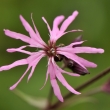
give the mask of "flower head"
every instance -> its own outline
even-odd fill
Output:
[[[40,35],[35,25],[31,15],[32,22],[34,26],[34,31],[32,28],[26,20],[20,15],[20,19],[25,29],[29,34],[29,37],[25,35],[18,33],[5,29],[4,31],[6,35],[10,37],[15,39],[19,39],[29,44],[30,45],[25,45],[18,48],[11,48],[6,50],[11,53],[14,52],[19,52],[24,53],[29,55],[30,56],[24,59],[18,60],[11,64],[0,67],[0,71],[7,70],[20,65],[28,65],[27,69],[26,70],[19,80],[12,86],[11,85],[10,90],[13,90],[20,82],[26,74],[30,68],[31,70],[31,71],[28,77],[28,81],[30,79],[33,74],[34,71],[36,66],[41,59],[42,58],[46,56],[47,56],[48,62],[48,67],[46,75],[46,79],[45,84],[48,78],[48,75],[50,75],[50,81],[53,88],[54,93],[57,97],[59,100],[63,102],[63,98],[60,91],[59,87],[57,83],[57,79],[70,91],[75,94],[81,94],[75,90],[69,85],[63,76],[62,72],[68,74],[72,76],[79,76],[78,74],[72,73],[65,71],[59,67],[56,63],[54,59],[56,56],[60,61],[60,55],[62,55],[69,59],[70,59],[75,62],[79,65],[86,70],[86,67],[96,67],[96,64],[95,64],[80,57],[75,54],[82,53],[102,53],[105,51],[102,49],[98,49],[90,47],[77,47],[73,48],[73,46],[77,45],[81,45],[84,41],[80,41],[71,43],[70,45],[64,46],[56,46],[56,41],[65,34],[69,33],[67,32],[71,32],[82,31],[80,30],[73,30],[66,32],[65,31],[67,28],[74,20],[78,14],[78,11],[74,11],[66,20],[64,20],[64,16],[58,16],[54,19],[53,24],[53,26],[52,30],[44,17],[42,17],[43,20],[46,24],[49,31],[49,35],[50,39],[49,38],[48,44],[45,43],[40,36]],[[31,52],[24,50],[27,46],[32,47],[40,48],[40,50],[36,52]],[[62,20],[63,22],[60,28],[59,29],[59,24],[61,24]]]

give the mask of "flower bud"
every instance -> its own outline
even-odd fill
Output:
[[[65,65],[65,67],[69,68],[71,70],[75,73],[80,75],[84,75],[89,74],[89,71],[81,66],[75,62],[65,57],[63,60]]]
[[[110,93],[110,79],[103,85],[102,90],[107,93]]]
[[[81,35],[77,37],[73,40],[73,44],[75,42],[79,42],[82,41],[82,35]],[[83,45],[80,44],[76,44],[78,45],[74,45],[73,48],[75,47],[79,47]]]

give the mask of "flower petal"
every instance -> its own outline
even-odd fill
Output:
[[[95,63],[88,61],[74,54],[74,51],[72,50],[75,48],[72,49],[72,48],[66,48],[66,47],[59,48],[59,50],[58,51],[60,51],[62,53],[65,54],[65,57],[68,57],[69,59],[74,60],[74,61],[87,70],[85,67],[91,67],[91,68],[94,68],[98,66]],[[66,51],[66,54],[65,54]],[[75,47],[76,48],[76,47]],[[64,52],[64,53],[63,52]],[[66,56],[67,55],[67,56]]]
[[[78,92],[74,89],[67,83],[65,79],[61,74],[59,71],[57,71],[56,76],[58,79],[62,84],[63,85],[70,91],[75,94],[81,94]]]
[[[19,39],[27,43],[30,43],[30,38],[28,36],[18,33],[11,31],[7,29],[4,29],[5,35],[9,36],[10,37],[15,39]]]
[[[52,35],[52,32],[50,27],[48,23],[44,17],[42,17],[42,19],[46,24],[49,31],[50,35]]]
[[[41,44],[41,48],[44,47],[45,43],[44,45],[41,39],[39,39],[39,38],[33,30],[32,28],[26,20],[20,15],[20,19],[24,27],[29,34],[32,39],[36,41],[36,44],[37,42],[40,46]]]
[[[23,41],[24,42],[28,43],[29,44],[34,46],[32,47],[44,48],[44,46],[36,42],[36,41],[25,35],[18,33],[5,29],[4,30],[5,34],[10,37],[15,39],[19,39]]]
[[[54,59],[50,57],[48,63],[48,69],[47,73],[50,73],[50,80],[54,93],[58,99],[62,102],[63,102],[63,98],[61,94],[60,89],[55,78],[57,77],[55,76],[56,70],[54,64],[53,66],[52,59]]]
[[[22,65],[30,64],[31,67],[33,63],[34,60],[35,62],[36,58],[41,57],[43,57],[45,55],[43,51],[38,51],[40,52],[37,52],[25,59],[18,60],[13,63],[9,65],[7,65],[0,67],[0,71],[7,70],[8,70],[14,67]]]
[[[61,32],[58,36],[58,39],[62,36],[68,33],[73,32],[84,31],[79,29],[78,29],[76,30],[72,30],[62,33]]]
[[[10,90],[12,90],[16,88],[16,87],[21,81],[27,73],[29,71],[30,67],[29,66],[25,72],[21,77],[14,85],[10,87]]]
[[[40,40],[40,43],[41,41],[43,45],[47,45],[46,44],[42,39],[40,36],[40,35],[35,25],[34,21],[32,17],[32,13],[31,15],[31,19],[35,30],[37,36]]]
[[[54,36],[54,42],[55,42],[61,37],[66,34],[70,32],[74,32],[83,31],[79,29],[75,30],[73,30],[62,33],[61,30],[55,38]]]
[[[75,60],[76,58],[80,63],[86,67],[95,68],[98,66],[94,63],[80,57],[76,55],[73,56],[75,56]]]
[[[32,12],[31,14],[31,18],[35,31],[37,35],[37,37],[39,37],[41,39],[40,35],[35,25],[34,21],[32,17]]]
[[[80,41],[78,42],[74,42],[68,45],[67,47],[71,47],[69,46],[73,47],[77,45],[80,45],[86,41]]]
[[[38,63],[34,65],[33,65],[30,73],[28,77],[27,83],[29,81],[32,76],[36,66]]]
[[[7,49],[7,52],[11,52],[9,53],[15,52],[19,52],[24,53],[30,55],[33,53],[25,50],[23,50],[21,49],[28,47],[26,46],[22,46],[18,48],[11,48]]]
[[[52,70],[51,67],[52,69],[51,64],[51,58],[49,58],[48,61],[48,66],[47,70],[46,77],[45,81],[43,85],[40,89],[40,90],[43,89],[43,88],[45,85],[48,79],[49,74]]]
[[[49,70],[47,70],[45,81],[43,85],[40,89],[40,90],[43,89],[46,84],[46,83],[48,79],[49,74]]]
[[[64,16],[62,15],[61,16],[57,16],[54,20],[53,23],[53,27],[52,31],[53,35],[55,35],[56,36],[59,31],[58,25],[64,20]],[[51,37],[52,37],[52,36],[51,35]]]
[[[67,28],[74,20],[78,14],[78,11],[75,11],[71,14],[73,15],[71,15],[63,22],[61,26],[60,31],[63,33]]]
[[[32,67],[33,63],[32,61],[34,61],[35,64],[35,60],[41,56],[41,57],[44,56],[45,56],[45,52],[42,50],[41,50],[37,52],[33,52],[33,54],[27,58],[28,64],[30,64]]]
[[[35,41],[37,36],[36,37],[35,33],[32,28],[29,24],[22,16],[23,15],[20,15],[20,19],[23,25],[27,32],[29,32],[29,33],[32,39],[33,38]]]
[[[27,73],[31,67],[32,67],[31,71],[28,77],[28,81],[30,79],[33,73],[36,66],[40,60],[40,59],[45,55],[40,52],[37,52],[36,57],[34,56],[36,55],[32,55],[26,59],[27,63],[28,63],[28,67],[26,71],[25,72],[21,77],[14,85],[10,87],[10,90],[13,90],[21,81]],[[36,58],[36,59],[35,60],[35,58]]]
[[[57,83],[56,79],[51,79],[51,81],[50,79],[51,83],[54,93],[58,99],[62,102],[63,102],[63,98],[61,94],[60,89]]]
[[[64,47],[60,47],[56,50],[63,50],[61,51],[65,50],[68,50],[70,47],[72,50],[75,45],[80,45],[84,42],[86,41],[81,41],[79,42],[75,42],[68,45]]]
[[[80,63],[86,67],[95,68],[98,66],[94,63],[80,57],[74,54],[75,59],[79,61]]]
[[[13,63],[9,65],[7,65],[0,67],[0,71],[8,70],[14,67],[22,65],[26,65],[28,63],[26,59],[20,59],[22,60],[18,60]]]
[[[100,48],[96,48],[88,47],[77,47],[73,48],[74,53],[104,53],[104,50]]]
[[[60,31],[59,31],[58,35],[53,37],[55,43],[60,37],[61,37],[66,34],[70,32],[74,32],[83,31],[79,29],[75,30],[71,30],[63,33]]]
[[[37,64],[38,64],[41,59],[42,58],[46,55],[42,53],[38,53],[37,55],[36,53],[36,59],[35,59],[31,62],[30,62],[29,66],[32,66],[32,70],[28,77],[28,82],[29,80],[32,76],[35,68]]]

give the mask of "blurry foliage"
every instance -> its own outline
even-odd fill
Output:
[[[79,35],[83,34],[83,39],[87,40],[84,45],[88,45],[88,46],[104,48],[105,49],[105,53],[101,55],[83,55],[85,58],[98,64],[98,67],[95,69],[89,69],[91,74],[89,75],[79,77],[81,78],[72,77],[65,75],[66,78],[70,84],[74,87],[78,86],[80,84],[89,79],[105,68],[109,66],[110,64],[109,58],[110,54],[109,50],[110,44],[109,28],[110,24],[109,19],[110,21],[110,9],[109,7],[110,1],[106,0],[66,0],[26,0],[22,1],[18,0],[0,0],[0,66],[4,65],[9,64],[16,60],[27,57],[28,56],[21,53],[7,53],[5,49],[13,47],[18,47],[26,44],[21,41],[10,38],[4,35],[3,29],[9,29],[16,32],[22,33],[28,35],[24,29],[19,19],[19,15],[22,14],[27,21],[32,25],[31,19],[30,16],[32,12],[33,14],[33,18],[38,29],[43,39],[47,42],[48,38],[49,39],[47,27],[40,17],[44,16],[52,27],[52,22],[55,17],[62,14],[66,16],[66,17],[71,14],[74,10],[78,10],[79,11],[79,15],[78,16],[73,23],[69,26],[68,30],[71,29],[80,29],[84,30],[83,32],[71,33],[68,34],[61,38],[58,42],[59,43],[69,44],[69,43],[73,41],[73,39]],[[21,66],[15,68],[8,71],[1,72],[0,75],[0,110],[37,110],[36,108],[29,105],[10,91],[9,87],[17,81],[26,69],[26,66]],[[46,71],[47,62],[46,58],[43,58],[43,59],[37,66],[33,76],[27,84],[27,77],[24,78],[22,82],[18,85],[18,89],[19,89],[24,92],[37,97],[47,97],[49,90],[50,84],[49,80],[45,87],[41,90],[39,90],[42,86],[44,82]],[[102,94],[95,95],[93,96],[99,100],[96,104],[90,103],[85,103],[74,107],[74,110],[78,109],[79,110],[87,109],[92,110],[107,110],[110,106],[109,104],[110,100],[110,96],[100,93]],[[88,89],[102,84],[110,75],[105,77],[99,81],[88,88]],[[63,94],[64,94],[68,92],[61,84],[61,90]],[[67,110],[67,108],[64,109]]]

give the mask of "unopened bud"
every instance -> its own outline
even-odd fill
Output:
[[[110,79],[102,86],[102,90],[107,93],[110,93]]]
[[[71,70],[75,73],[77,74],[84,75],[89,74],[89,71],[78,64],[72,60],[65,57],[63,60],[65,65],[65,67],[69,68]]]
[[[82,41],[82,35],[81,35],[77,37],[73,40],[73,44],[75,42],[79,42]],[[76,44],[78,45],[74,45],[73,48],[75,47],[79,47],[83,45],[80,44]]]

